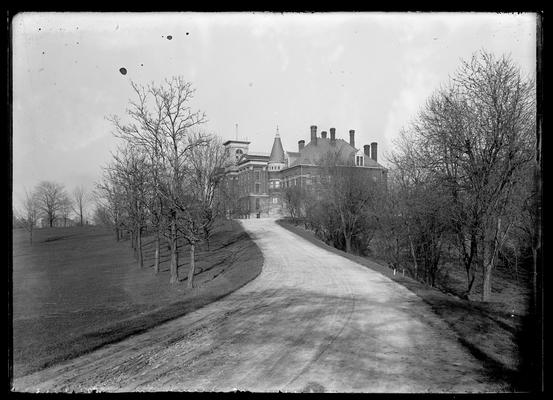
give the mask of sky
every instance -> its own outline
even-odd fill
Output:
[[[498,55],[509,54],[525,75],[535,78],[536,58],[536,16],[531,14],[465,13],[20,13],[12,21],[13,123],[13,200],[15,209],[19,208],[25,192],[44,179],[61,183],[70,191],[80,184],[90,191],[101,176],[101,167],[109,161],[118,143],[107,115],[124,116],[129,100],[133,99],[130,81],[145,84],[180,75],[197,89],[190,106],[206,113],[208,121],[204,126],[205,131],[217,134],[223,139],[246,138],[251,142],[249,151],[270,153],[277,126],[286,151],[297,151],[299,139],[310,140],[310,125],[317,125],[319,133],[336,127],[336,137],[349,141],[349,130],[354,128],[356,147],[377,141],[380,164],[387,166],[386,157],[393,149],[393,141],[434,91],[454,74],[462,61],[481,49]]]

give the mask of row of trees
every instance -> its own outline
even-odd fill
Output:
[[[24,226],[29,232],[29,237],[31,244],[33,237],[33,231],[37,226],[39,219],[46,221],[47,226],[52,227],[58,225],[66,226],[72,221],[72,217],[75,217],[78,225],[82,226],[86,221],[86,209],[90,199],[86,190],[81,186],[76,187],[70,194],[66,191],[64,185],[54,182],[48,181],[42,181],[31,190],[26,190],[21,210],[15,210],[14,214],[15,220],[15,226]]]
[[[173,77],[160,85],[152,84],[145,86],[132,83],[132,88],[136,98],[130,102],[127,111],[128,121],[124,122],[117,116],[110,116],[109,120],[113,123],[115,136],[121,139],[122,143],[109,164],[105,167],[102,180],[98,183],[96,192],[98,205],[96,212],[97,220],[113,227],[116,239],[120,240],[124,231],[128,233],[137,257],[139,267],[143,268],[142,239],[146,232],[154,236],[154,272],[159,273],[160,245],[164,241],[170,248],[170,283],[178,283],[178,255],[179,241],[184,241],[190,248],[190,268],[187,285],[192,288],[195,266],[195,248],[200,241],[209,241],[216,222],[223,214],[222,173],[227,161],[219,138],[215,135],[202,133],[199,128],[207,121],[204,113],[192,110],[190,104],[194,91],[190,83],[179,77]]]
[[[524,77],[510,59],[504,56],[499,58],[481,51],[469,61],[463,63],[449,84],[435,92],[410,126],[403,131],[397,143],[397,149],[392,157],[398,194],[407,213],[405,222],[416,235],[410,241],[416,252],[430,258],[434,269],[438,268],[445,240],[451,239],[466,273],[467,295],[472,292],[476,268],[482,273],[482,301],[489,300],[491,293],[492,272],[500,257],[519,254],[522,249],[530,247],[533,224],[529,206],[533,203],[531,181],[534,151],[536,110],[534,81]]]
[[[301,214],[307,225],[328,242],[347,251],[370,252],[386,260],[394,268],[406,268],[414,277],[434,286],[446,260],[453,260],[466,272],[466,297],[472,295],[477,270],[482,278],[482,301],[490,300],[493,270],[499,261],[516,263],[527,250],[536,250],[532,239],[537,222],[534,210],[537,199],[532,180],[535,152],[536,109],[534,80],[525,77],[508,57],[497,57],[482,51],[462,64],[449,83],[436,91],[422,108],[419,114],[401,133],[390,159],[391,165],[387,187],[366,184],[354,168],[337,167],[331,160],[323,160],[330,183],[317,194],[317,201],[313,201],[308,193],[294,193],[292,188],[286,194],[292,217]],[[304,208],[293,207],[303,199]]]

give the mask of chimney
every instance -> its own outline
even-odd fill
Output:
[[[304,147],[305,145],[305,140],[302,140],[298,141],[298,148],[300,152]]]
[[[350,139],[350,145],[355,148],[355,139],[354,134],[355,136],[355,130],[351,130],[349,131]]]
[[[377,144],[378,143],[374,142],[370,144],[371,148],[371,159],[373,159],[376,163],[377,161]]]
[[[321,133],[321,137],[324,138],[328,137],[327,136],[327,132],[326,131],[322,131]]]
[[[370,144],[369,146],[368,144],[363,146],[364,150],[364,154],[368,157],[370,158]]]
[[[330,139],[333,143],[335,140],[335,128],[330,128]]]
[[[311,127],[311,141],[315,146],[317,143],[317,138],[316,134],[317,130],[317,126],[313,125]]]

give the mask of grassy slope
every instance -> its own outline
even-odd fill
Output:
[[[528,369],[526,365],[525,352],[522,347],[527,341],[525,335],[531,334],[522,330],[526,326],[524,314],[512,314],[512,304],[492,303],[485,303],[465,300],[458,297],[424,285],[417,281],[399,273],[394,274],[392,269],[380,263],[367,258],[346,253],[333,247],[329,246],[319,239],[310,231],[284,220],[279,220],[279,225],[299,235],[314,244],[372,269],[386,276],[410,290],[426,302],[452,329],[457,335],[459,341],[477,358],[482,361],[487,368],[490,377],[504,383],[507,389],[516,391],[527,390],[528,378],[525,373]],[[495,276],[496,284],[502,286],[508,286],[500,277]]]
[[[13,244],[13,345],[14,376],[24,375],[65,359],[71,358],[112,342],[116,341],[197,309],[230,293],[254,278],[260,273],[263,261],[261,252],[236,221],[228,221],[217,229],[208,251],[205,245],[198,247],[196,255],[195,289],[185,289],[189,265],[188,252],[184,245],[180,252],[179,267],[180,284],[169,286],[169,255],[166,246],[162,246],[160,274],[153,274],[153,242],[146,238],[144,269],[138,269],[128,241],[114,242],[112,233],[97,227],[44,229],[36,231],[34,245],[29,245],[26,232],[14,229]]]

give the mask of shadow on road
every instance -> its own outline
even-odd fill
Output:
[[[195,373],[209,375],[214,367],[219,367],[226,362],[232,366],[226,379],[230,386],[243,378],[239,365],[247,365],[253,352],[279,354],[277,358],[267,358],[254,373],[264,385],[278,389],[284,385],[292,387],[302,374],[315,370],[316,374],[300,391],[324,392],[328,383],[346,380],[353,390],[374,387],[384,391],[452,391],[506,390],[506,384],[492,369],[487,368],[458,346],[457,339],[445,323],[438,318],[418,299],[408,300],[400,298],[396,301],[386,302],[358,297],[338,296],[295,288],[286,288],[277,290],[249,291],[241,298],[234,294],[237,307],[226,315],[225,319],[212,327],[213,345],[195,357],[203,361],[195,367]],[[365,321],[351,317],[354,313],[368,316]],[[245,307],[239,305],[243,300]],[[252,302],[258,306],[251,307]]]

